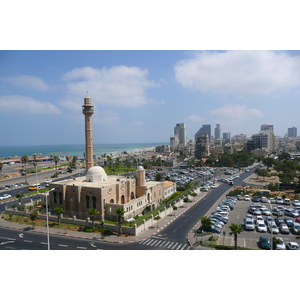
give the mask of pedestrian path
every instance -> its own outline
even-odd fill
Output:
[[[148,246],[158,248],[156,249],[177,250],[188,250],[191,248],[188,244],[184,243],[173,242],[169,240],[164,240],[153,237],[149,238],[148,238],[138,243],[140,244]]]

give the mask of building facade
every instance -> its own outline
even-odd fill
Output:
[[[291,138],[296,138],[297,136],[297,128],[295,127],[291,127],[293,128],[288,128],[288,137]]]
[[[184,123],[177,123],[175,127],[174,128],[174,134],[178,136],[179,141],[179,145],[184,146],[185,146],[187,141],[186,136],[186,128]]]
[[[195,141],[196,144],[197,136],[200,135],[208,135],[208,141],[210,144],[211,140],[211,125],[209,124],[204,124],[197,132],[194,137]]]

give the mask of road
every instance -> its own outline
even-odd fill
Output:
[[[96,240],[91,240],[64,236],[52,235],[50,237],[51,250],[188,250],[192,249],[187,241],[188,234],[199,221],[199,217],[204,216],[228,190],[232,187],[222,182],[218,188],[210,190],[201,200],[197,202],[183,214],[179,216],[167,226],[161,230],[158,234],[137,242],[125,243],[110,243],[98,240],[100,236],[95,236]],[[0,249],[16,249],[43,250],[47,250],[47,242],[45,234],[27,231],[20,231],[12,229],[0,228]],[[243,180],[254,172],[257,167],[253,167],[249,173],[242,173],[239,178],[235,180],[235,185],[239,186],[243,185]]]

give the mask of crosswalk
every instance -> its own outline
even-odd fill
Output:
[[[169,241],[155,238],[148,238],[140,242],[139,243],[139,244],[146,245],[152,247],[159,248],[167,250],[189,250],[190,248],[190,246],[188,244]]]

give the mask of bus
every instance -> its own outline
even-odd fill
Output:
[[[30,190],[38,190],[40,188],[40,184],[39,183],[37,184],[29,185],[31,186],[27,189]]]

